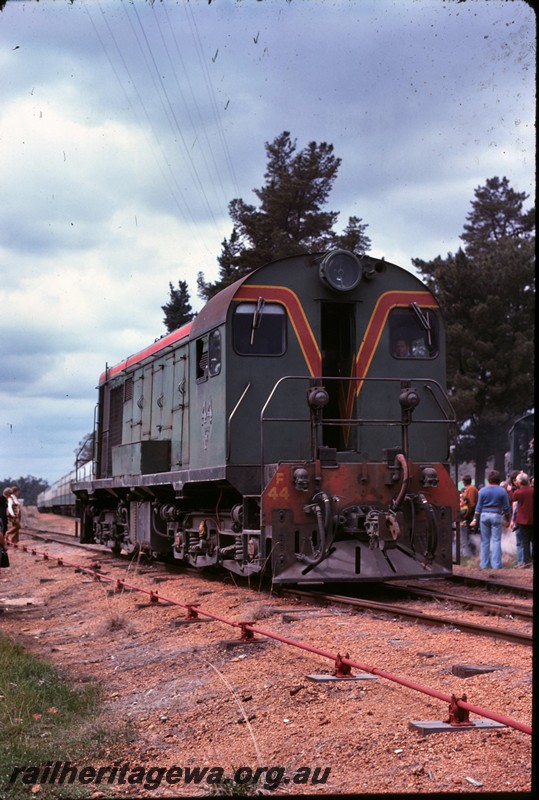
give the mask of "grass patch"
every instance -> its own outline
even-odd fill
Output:
[[[106,746],[111,745],[115,733],[100,726],[97,720],[100,703],[100,690],[97,684],[92,683],[75,688],[57,674],[53,667],[30,654],[10,638],[0,634],[0,796],[12,800],[34,796],[31,785],[22,784],[20,775],[12,785],[8,781],[16,767],[24,768],[44,766],[55,761],[91,764],[95,762]],[[48,785],[44,783],[37,794],[38,798],[88,798],[93,787],[70,785]]]

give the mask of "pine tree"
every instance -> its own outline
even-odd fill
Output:
[[[172,332],[193,319],[194,315],[190,302],[190,295],[187,282],[183,280],[179,280],[177,289],[174,288],[172,283],[169,281],[170,301],[161,307],[165,315],[163,321],[166,327],[168,333]]]
[[[413,262],[437,296],[445,315],[447,339],[448,387],[460,424],[461,457],[475,461],[477,480],[482,481],[487,459],[494,455],[496,467],[503,472],[503,456],[508,446],[508,429],[514,420],[533,406],[534,384],[535,239],[534,232],[534,210],[524,211],[523,205],[528,195],[511,190],[508,180],[494,177],[475,190],[475,198],[461,237],[465,244],[456,254],[426,262],[416,258]]]
[[[485,187],[478,187],[475,191],[475,199],[472,203],[472,210],[467,216],[468,224],[464,224],[464,232],[460,238],[466,243],[465,248],[468,255],[473,257],[492,251],[493,246],[506,240],[514,242],[527,242],[534,227],[534,209],[524,212],[523,205],[528,195],[514,191],[510,186],[507,177],[487,179]]]
[[[260,203],[258,208],[237,198],[229,203],[229,213],[233,223],[233,229],[230,238],[223,241],[219,258],[219,280],[208,284],[200,272],[198,278],[198,290],[201,297],[208,299],[223,288],[263,264],[282,257],[309,252],[322,252],[337,246],[353,248],[359,256],[370,248],[370,241],[365,234],[367,226],[357,217],[351,217],[344,233],[339,237],[333,230],[339,212],[323,211],[342,161],[334,155],[332,144],[310,142],[303,150],[297,151],[296,140],[292,141],[289,132],[285,131],[270,143],[266,143],[267,165],[265,175],[266,183],[262,188],[253,190]]]
[[[366,235],[367,224],[363,224],[360,218],[354,216],[349,218],[348,224],[343,233],[336,238],[336,244],[341,248],[354,252],[359,255],[363,254],[369,250],[371,246],[371,241]]]

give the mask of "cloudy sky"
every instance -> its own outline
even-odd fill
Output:
[[[198,271],[215,280],[221,241],[232,231],[227,205],[235,196],[256,204],[252,189],[264,186],[265,144],[287,129],[301,150],[309,141],[331,142],[342,164],[327,208],[339,212],[339,232],[352,214],[362,218],[372,242],[372,253],[411,269],[411,260],[455,252],[476,188],[494,176],[507,176],[514,189],[535,195],[535,18],[525,0],[447,0],[73,0],[9,0],[0,15],[0,309],[0,479],[30,475],[52,482],[72,469],[77,443],[92,429],[98,374],[165,333],[161,307],[169,298],[169,282],[188,281],[193,308],[201,308],[195,284]]]

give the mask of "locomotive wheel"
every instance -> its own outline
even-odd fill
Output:
[[[120,556],[122,548],[120,543],[116,542],[115,543],[111,548],[111,552],[116,556]]]

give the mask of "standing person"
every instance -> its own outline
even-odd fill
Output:
[[[7,515],[8,499],[11,494],[11,489],[8,487],[6,487],[0,496],[0,529],[4,534],[7,530],[8,526],[8,519]]]
[[[467,474],[462,477],[464,488],[461,494],[462,502],[465,507],[465,514],[463,519],[464,525],[463,525],[468,545],[473,553],[475,549],[471,542],[470,537],[471,532],[470,525],[474,518],[479,492],[476,486],[472,484],[472,479],[471,475]]]
[[[8,499],[8,506],[7,510],[8,522],[10,526],[5,535],[8,542],[13,543],[17,543],[19,540],[19,536],[21,524],[21,507],[18,499],[19,489],[16,485],[11,488],[11,494]]]
[[[516,479],[517,488],[513,493],[513,500],[516,505],[516,510],[515,521],[512,526],[518,526],[520,533],[523,561],[516,566],[527,566],[532,565],[532,547],[534,515],[534,488],[529,481],[528,475],[520,472]]]
[[[9,558],[7,554],[6,543],[5,537],[3,532],[4,531],[0,530],[0,568],[5,568],[9,567]]]
[[[5,489],[0,497],[0,568],[4,568],[9,567],[9,558],[7,554],[7,540],[5,534],[7,527],[7,498],[11,493],[11,489]],[[5,503],[1,502],[1,501],[5,501]]]
[[[476,527],[478,522],[480,523],[481,544],[480,551],[480,569],[499,569],[503,568],[501,543],[502,529],[502,517],[510,518],[510,512],[509,495],[505,488],[500,486],[500,473],[496,470],[490,470],[488,477],[488,484],[479,491],[478,499],[473,521],[470,523],[470,527]]]
[[[516,518],[518,503],[513,500],[514,493],[518,488],[517,477],[519,473],[519,470],[515,470],[509,474],[507,490],[509,492],[510,500],[512,504],[511,525],[511,529],[514,533],[515,537],[516,553],[517,562],[516,566],[520,568],[524,565],[524,556],[520,528],[516,521]]]

